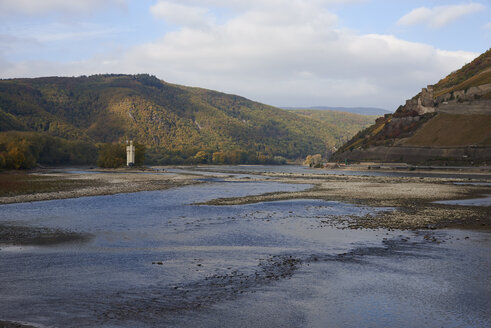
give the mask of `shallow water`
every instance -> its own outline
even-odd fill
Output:
[[[272,173],[312,174],[321,175],[335,175],[358,176],[377,176],[400,177],[428,177],[447,178],[480,179],[491,179],[491,174],[485,174],[464,173],[455,174],[451,173],[431,172],[427,171],[423,172],[419,171],[410,172],[396,171],[362,170],[358,171],[354,170],[332,169],[316,169],[301,165],[226,165],[222,166],[216,165],[206,165],[193,168],[194,171],[212,171],[229,172]]]
[[[436,201],[435,203],[448,205],[465,206],[485,206],[487,207],[491,206],[491,195],[480,197],[476,198],[459,200],[454,200]]]
[[[217,182],[159,191],[4,205],[0,206],[0,222],[33,227],[48,227],[92,234],[93,238],[88,242],[39,247],[35,246],[0,246],[0,319],[14,320],[55,327],[156,327],[212,327],[223,326],[246,327],[379,327],[384,326],[485,327],[491,323],[488,311],[490,292],[489,276],[491,244],[489,234],[482,232],[442,231],[421,233],[378,230],[344,230],[335,228],[326,223],[330,217],[360,215],[387,209],[315,200],[294,200],[233,206],[205,206],[191,204],[221,197],[234,197],[268,192],[305,190],[311,186],[270,182]]]

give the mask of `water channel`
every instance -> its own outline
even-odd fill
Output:
[[[221,197],[243,196],[271,192],[305,190],[309,185],[251,181],[229,182],[218,179],[203,184],[166,190],[6,205],[0,206],[0,223],[28,227],[68,230],[90,236],[88,240],[48,246],[18,246],[0,245],[0,319],[26,323],[41,327],[491,327],[490,296],[491,240],[489,232],[465,230],[403,231],[340,229],[324,223],[326,217],[362,215],[387,209],[325,201],[304,199],[231,206],[210,206],[193,204]],[[435,242],[428,242],[429,235]]]

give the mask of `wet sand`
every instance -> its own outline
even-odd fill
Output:
[[[17,195],[0,197],[0,204],[7,204],[62,199],[136,192],[142,191],[161,190],[193,184],[201,182],[194,180],[200,176],[173,174],[163,174],[155,171],[127,170],[102,170],[73,173],[68,170],[39,170],[26,174],[14,172],[14,179],[21,177],[29,184],[29,181],[38,182],[37,178],[42,178],[43,192],[31,192],[36,189],[36,184],[26,192],[19,191]],[[19,245],[53,245],[65,243],[82,242],[89,240],[92,236],[69,231],[39,227],[26,227],[14,225],[0,224],[0,244]],[[56,186],[61,186],[57,191]],[[45,188],[47,184],[51,188]]]
[[[4,264],[5,295],[1,316],[0,327],[29,327],[16,324],[16,320],[29,320],[21,324],[45,323],[49,326],[74,326],[74,317],[78,326],[134,326],[217,327],[232,322],[237,326],[277,327],[284,326],[326,327],[334,319],[340,321],[330,326],[360,327],[371,315],[366,313],[353,314],[359,308],[370,310],[371,305],[387,301],[392,307],[376,309],[375,322],[382,326],[400,326],[400,308],[415,322],[412,326],[443,326],[469,313],[468,308],[476,309],[476,322],[486,323],[483,273],[488,272],[487,231],[431,230],[425,229],[455,226],[489,230],[489,207],[436,204],[437,200],[468,199],[491,193],[488,185],[471,185],[490,182],[484,177],[479,179],[321,175],[315,170],[308,174],[262,173],[246,176],[230,174],[207,174],[205,178],[191,168],[184,174],[177,169],[171,174],[140,172],[107,172],[94,174],[66,172],[42,172],[53,179],[90,179],[98,188],[84,187],[92,195],[107,183],[106,193],[126,193],[134,191],[165,189],[173,186],[196,183],[201,185],[156,192],[22,204],[6,205],[0,232],[0,244],[43,246],[51,247],[1,247]],[[437,312],[431,319],[417,320],[438,310],[439,306],[455,311],[455,315],[443,320]],[[59,190],[57,196],[71,199],[72,191]],[[18,303],[29,309],[29,316],[16,310]],[[374,290],[352,290],[353,284],[365,288],[369,284]],[[454,301],[452,295],[460,292],[460,285],[465,293]],[[470,315],[461,320],[473,323],[474,317]],[[410,232],[392,229],[424,229]],[[466,264],[455,270],[455,263]],[[452,289],[441,289],[441,282]],[[318,323],[308,325],[305,318]],[[24,295],[17,301],[13,295]],[[217,198],[232,194],[237,197]]]
[[[30,245],[43,246],[77,242],[85,242],[91,239],[91,235],[89,234],[77,233],[59,229],[52,229],[41,227],[36,228],[13,225],[0,224],[0,244],[15,245]]]
[[[317,199],[380,207],[394,207],[396,209],[380,213],[375,216],[355,217],[350,218],[340,217],[329,219],[330,224],[343,225],[349,228],[365,228],[374,229],[378,228],[395,229],[419,229],[453,227],[470,227],[482,229],[491,229],[491,210],[489,206],[462,206],[438,204],[433,202],[445,200],[471,199],[483,197],[491,192],[491,187],[477,183],[489,183],[485,175],[478,181],[460,178],[456,174],[456,178],[398,177],[318,175],[314,169],[312,174],[304,174],[266,173],[267,176],[284,183],[301,183],[314,185],[310,190],[290,193],[272,193],[263,195],[234,198],[223,198],[204,203],[210,205],[234,205],[293,199]]]
[[[459,177],[462,171],[455,171],[455,178],[378,176],[329,175],[321,174],[317,169],[305,174],[262,172],[254,172],[254,177],[244,177],[216,175],[227,181],[272,181],[293,184],[311,184],[312,188],[304,191],[271,193],[242,197],[220,198],[199,204],[202,205],[236,205],[292,199],[318,199],[370,206],[396,208],[389,211],[363,217],[337,217],[326,220],[329,224],[349,228],[423,229],[449,227],[491,229],[491,210],[489,206],[459,206],[434,203],[438,201],[480,198],[491,193],[488,176],[483,173],[482,178],[472,179]],[[86,181],[86,187],[64,190],[0,197],[0,204],[71,198],[167,189],[191,184],[204,183],[199,172],[194,173],[163,173],[156,171],[114,170],[96,171],[89,175],[85,172],[71,173],[63,171],[45,171],[32,173],[57,180]],[[214,177],[208,173],[207,178]]]
[[[193,184],[201,183],[195,179],[200,176],[167,173],[163,174],[155,171],[119,170],[87,170],[87,172],[70,173],[70,170],[38,170],[27,175],[27,178],[31,177],[34,178],[40,177],[47,181],[56,181],[64,183],[64,188],[57,191],[55,187],[48,191],[36,192],[24,192],[11,196],[0,196],[0,204],[6,204],[28,202],[58,199],[64,199],[91,196],[106,195],[144,191],[161,190]]]

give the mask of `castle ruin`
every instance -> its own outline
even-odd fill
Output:
[[[487,114],[491,114],[491,101],[488,99],[480,99],[491,92],[491,83],[473,87],[462,90],[456,90],[435,97],[433,85],[429,85],[421,91],[418,95],[411,99],[407,100],[403,110],[406,112],[416,111],[418,115],[423,115],[427,113],[441,112],[452,113],[466,113],[479,114],[477,113]]]
[[[409,111],[416,111],[419,115],[423,115],[423,114],[435,112],[434,90],[432,85],[428,85],[427,88],[423,88],[420,94],[412,99],[406,100],[405,108]]]

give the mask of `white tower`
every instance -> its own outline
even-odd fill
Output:
[[[132,140],[128,141],[128,140],[126,141],[127,145],[126,149],[127,155],[127,166],[133,166],[135,163],[135,147]]]

